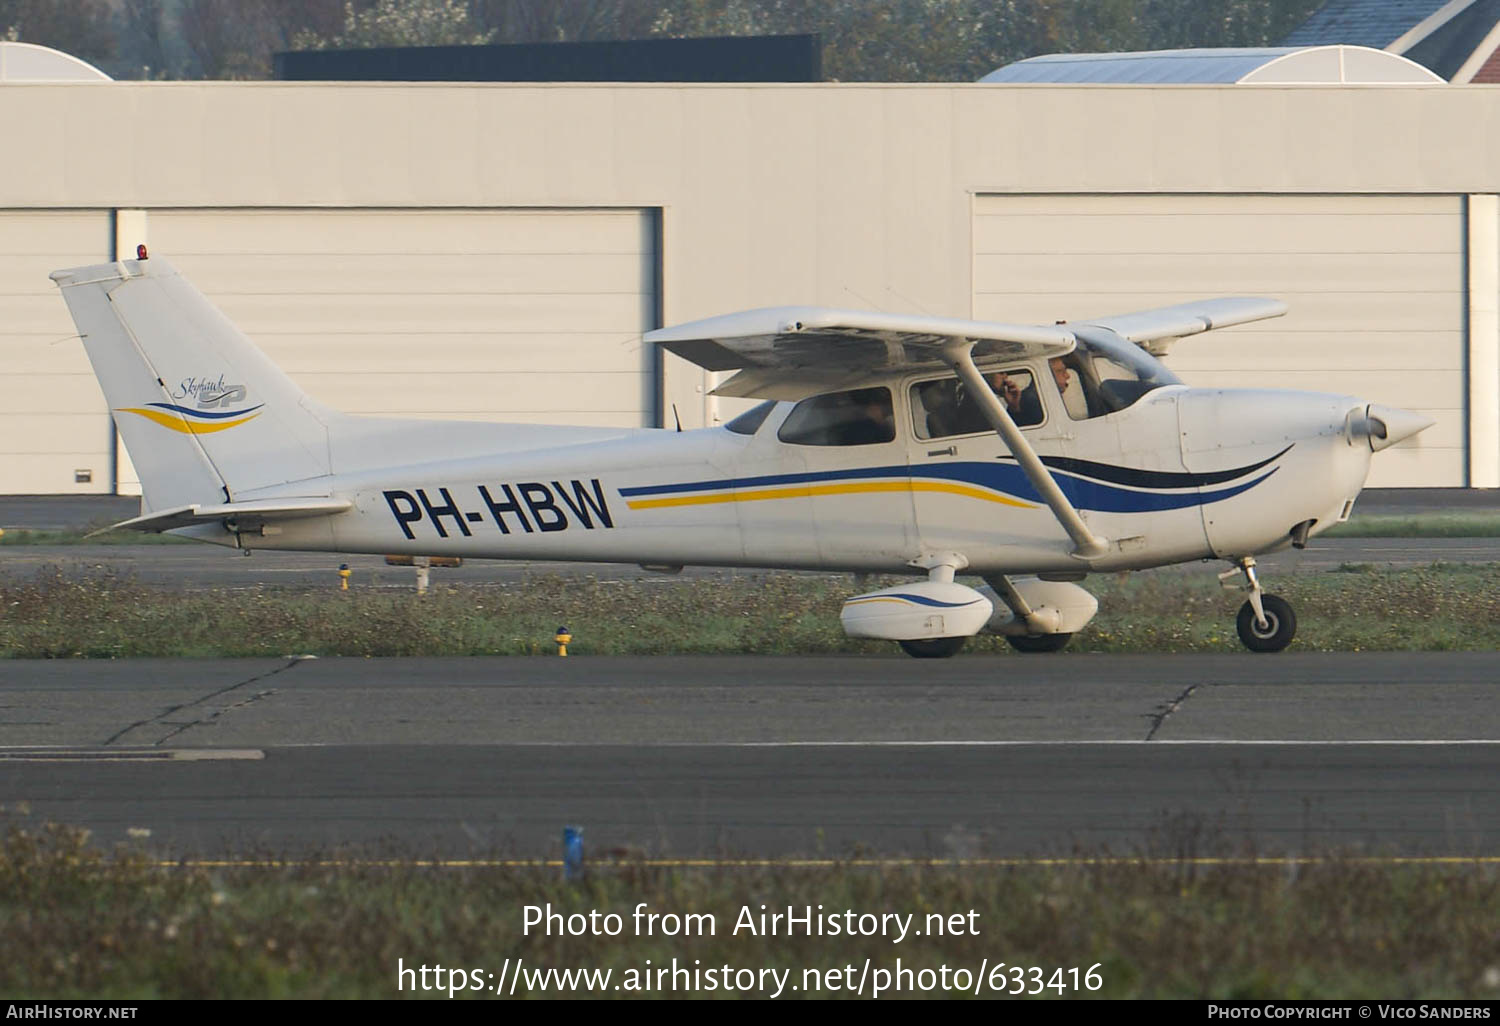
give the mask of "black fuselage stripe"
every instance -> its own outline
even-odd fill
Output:
[[[1065,457],[1047,456],[1040,457],[1044,465],[1050,468],[1109,483],[1151,489],[1175,489],[1216,485],[1242,477],[1268,465],[1286,453],[1293,445],[1289,446],[1260,462],[1229,470],[1200,473],[1153,471],[1112,465]],[[1014,461],[1013,456],[1006,455],[999,458]]]

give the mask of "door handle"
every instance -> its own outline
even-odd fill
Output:
[[[946,455],[953,456],[957,454],[956,446],[950,445],[948,448],[927,451],[927,456],[932,457]]]

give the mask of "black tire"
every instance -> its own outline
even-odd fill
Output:
[[[958,653],[964,646],[967,641],[967,637],[946,637],[944,638],[898,641],[899,646],[910,656],[921,659],[940,658],[948,658]]]
[[[1240,639],[1247,649],[1256,652],[1277,652],[1286,648],[1294,638],[1297,626],[1295,614],[1291,605],[1279,596],[1262,594],[1262,603],[1268,626],[1264,631],[1257,627],[1254,609],[1248,600],[1242,605],[1237,616],[1237,629]]]
[[[1024,653],[1045,653],[1061,651],[1068,645],[1073,635],[1069,633],[1057,633],[1055,634],[1021,635],[1005,635],[1006,640],[1016,651]]]

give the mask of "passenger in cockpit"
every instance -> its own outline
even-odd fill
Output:
[[[1018,427],[1037,425],[1044,419],[1041,402],[1031,375],[1023,373],[1014,377],[1004,371],[986,376],[987,380],[995,394],[1005,402],[1009,414]]]

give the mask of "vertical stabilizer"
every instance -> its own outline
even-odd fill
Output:
[[[265,488],[328,475],[328,423],[337,415],[313,402],[213,305],[165,261],[155,258],[56,271],[50,276],[59,285],[142,484],[146,512],[196,503],[219,504]]]

